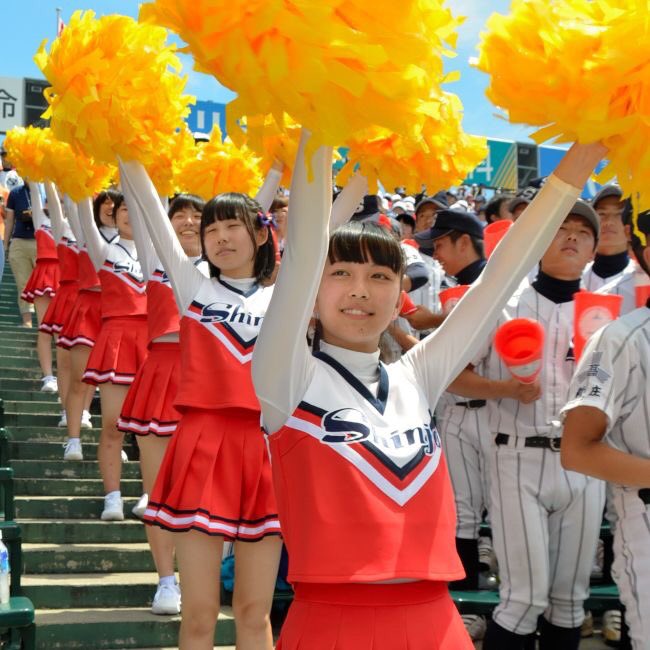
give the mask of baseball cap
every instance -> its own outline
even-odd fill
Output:
[[[592,205],[595,209],[599,201],[613,196],[620,200],[622,199],[623,193],[621,189],[618,185],[612,184],[608,184],[601,188],[597,193],[592,200]]]
[[[399,234],[401,230],[399,223],[394,217],[383,214],[377,213],[373,215],[363,219],[362,220],[363,223],[372,223],[378,226],[391,230],[395,234]]]
[[[514,198],[509,201],[508,208],[511,213],[521,204],[530,204],[535,197],[539,190],[539,188],[533,186],[529,186],[524,189],[517,193],[517,194]]]
[[[365,195],[362,202],[352,216],[352,220],[359,221],[375,215],[381,211],[380,198],[376,195]]]
[[[422,207],[428,204],[432,204],[436,209],[444,209],[448,208],[448,204],[445,191],[438,191],[435,195],[431,196],[425,196],[418,201],[415,207],[415,214],[417,214]]]
[[[595,237],[598,240],[600,227],[600,218],[593,208],[586,202],[580,199],[578,199],[570,211],[568,215],[577,215],[587,220],[594,231]]]
[[[483,225],[480,220],[473,215],[463,210],[455,209],[445,209],[438,212],[433,226],[427,231],[413,235],[420,246],[427,248],[432,248],[434,240],[447,235],[454,231],[468,234],[479,239],[483,239]]]

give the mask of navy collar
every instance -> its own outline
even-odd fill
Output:
[[[382,415],[384,414],[387,402],[389,387],[389,380],[387,371],[383,363],[379,362],[378,366],[380,375],[378,392],[376,397],[372,394],[364,384],[345,367],[332,357],[323,352],[313,352],[314,356],[329,365],[342,376],[343,379],[347,382]]]
[[[470,264],[457,273],[455,277],[460,285],[471,285],[480,275],[487,262],[487,259],[479,259]]]

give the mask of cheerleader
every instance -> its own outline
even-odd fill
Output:
[[[99,333],[101,325],[101,288],[98,276],[88,253],[76,205],[68,200],[65,204],[70,226],[74,234],[79,252],[78,269],[78,298],[61,332],[57,345],[70,351],[71,368],[68,395],[66,402],[66,411],[69,415],[67,424],[68,438],[64,451],[64,460],[83,460],[83,452],[80,439],[80,428],[92,428],[92,423],[89,408],[96,388],[84,382],[83,377],[91,350]],[[114,200],[119,194],[111,189],[99,193],[93,202],[93,216],[100,234],[109,245],[118,236],[113,217]]]
[[[44,213],[41,195],[38,184],[29,181],[29,194],[32,198],[32,218],[34,225],[37,251],[36,264],[21,294],[21,299],[26,302],[34,304],[39,328],[37,339],[37,354],[43,375],[41,391],[47,393],[54,393],[58,391],[58,385],[57,380],[52,371],[52,345],[51,332],[42,326],[49,306],[59,287],[60,275],[56,246],[49,217]]]
[[[126,192],[134,238],[147,290],[148,355],[129,390],[117,425],[119,430],[137,435],[144,492],[141,502],[132,511],[142,518],[169,440],[176,430],[180,415],[173,405],[178,388],[180,360],[179,339],[180,318],[169,279],[156,255],[144,223],[144,218],[139,208]],[[159,578],[159,582],[150,611],[155,614],[178,614],[180,610],[180,590],[174,578],[174,534],[156,526],[145,526],[147,537]],[[201,257],[200,222],[204,201],[196,196],[181,193],[172,201],[168,211],[170,222],[186,256],[208,277],[209,272]]]
[[[175,533],[182,598],[182,618],[179,643],[181,650],[212,649],[219,606],[220,567],[224,540],[235,541],[236,575],[233,603],[238,647],[271,650],[273,645],[269,616],[281,549],[280,531],[265,444],[259,433],[259,406],[252,387],[249,367],[253,347],[273,289],[264,284],[275,267],[275,252],[268,219],[258,202],[243,194],[224,193],[210,200],[203,209],[200,232],[203,252],[208,261],[211,278],[206,278],[185,254],[144,170],[138,164],[124,163],[120,173],[126,187],[142,207],[152,241],[171,282],[181,315],[180,328],[181,362],[179,389],[175,404],[182,415],[176,431],[169,444],[143,519]]]
[[[312,164],[314,180],[308,184],[302,141],[294,174],[290,210],[288,240],[274,298],[265,318],[254,355],[253,376],[272,455],[273,476],[285,541],[290,556],[289,577],[296,595],[278,643],[281,650],[324,649],[422,650],[474,648],[448,593],[447,582],[464,576],[455,548],[455,518],[453,493],[432,414],[441,393],[466,364],[494,323],[501,308],[535,260],[539,258],[580,193],[580,189],[603,152],[601,146],[575,146],[488,263],[482,275],[438,330],[416,345],[399,360],[387,366],[379,362],[378,338],[397,315],[404,263],[398,241],[373,224],[351,223],[328,236],[331,168],[331,150],[319,149]],[[312,356],[304,338],[314,305],[318,315],[320,340]]]
[[[68,223],[63,214],[59,196],[52,182],[46,182],[45,186],[52,230],[59,260],[61,289],[59,293],[59,299],[53,299],[57,304],[52,307],[53,318],[49,313],[47,319],[51,328],[54,323],[59,322],[62,331],[77,300],[78,292],[78,251],[75,239]],[[67,427],[66,404],[69,394],[71,366],[69,352],[58,345],[60,336],[60,332],[54,335],[57,342],[56,354],[58,382],[62,406],[62,415],[58,427]]]
[[[93,218],[92,206],[89,199],[79,203],[79,216],[89,255],[97,272],[101,286],[101,328],[91,352],[83,378],[86,383],[99,386],[102,417],[102,426],[98,450],[98,457],[105,493],[104,509],[101,515],[101,520],[123,520],[124,516],[120,487],[123,433],[117,429],[117,422],[125,397],[138,369],[146,357],[147,333],[147,310],[146,289],[132,236],[127,207],[120,193],[114,200],[113,212],[119,238],[109,244],[101,235]]]

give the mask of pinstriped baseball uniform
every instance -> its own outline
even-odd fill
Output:
[[[635,276],[636,264],[631,258],[629,262],[621,272],[607,278],[602,278],[593,271],[593,263],[589,263],[585,269],[582,278],[582,284],[587,291],[623,296],[623,302],[621,308],[621,315],[626,314],[636,309],[635,290]]]
[[[601,330],[589,341],[572,381],[570,389],[570,400],[563,409],[563,413],[579,406],[591,406],[603,411],[607,417],[606,441],[617,449],[650,460],[650,386],[648,374],[650,370],[650,309],[640,308],[622,317]],[[615,558],[613,574],[619,588],[621,600],[626,607],[626,616],[634,649],[640,650],[649,648],[650,630],[650,515],[650,505],[643,502],[638,489],[620,485],[613,485],[614,503],[619,520],[615,533],[614,544]]]
[[[538,293],[533,286],[521,286],[509,301],[498,324],[521,317],[537,319],[546,331],[540,379],[543,394],[538,401],[526,405],[512,399],[488,400],[490,432],[508,435],[508,444],[493,445],[490,457],[490,509],[494,546],[500,569],[500,603],[492,616],[501,627],[518,634],[530,634],[536,629],[538,616],[543,613],[551,624],[566,628],[580,627],[584,617],[583,602],[588,593],[590,572],[602,517],[604,486],[601,481],[561,469],[559,449],[525,447],[526,439],[534,437],[555,438],[561,435],[560,410],[567,400],[569,384],[575,365],[572,345],[574,305],[572,301],[557,304]],[[501,380],[509,378],[509,373],[492,347],[492,336],[475,359],[475,366],[485,360],[487,377]]]

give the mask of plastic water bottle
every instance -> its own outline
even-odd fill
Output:
[[[10,567],[8,550],[2,541],[2,530],[0,530],[0,604],[5,604],[9,603],[10,595]]]

